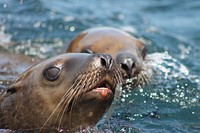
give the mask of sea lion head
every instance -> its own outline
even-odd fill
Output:
[[[38,129],[41,131],[47,129],[59,129],[72,131],[80,127],[87,127],[85,126],[96,124],[111,104],[114,96],[116,86],[120,81],[120,73],[110,55],[104,54],[63,54],[43,61],[40,63],[32,67],[19,76],[11,86],[5,90],[0,97],[0,119],[1,121],[0,128],[5,128],[17,130],[34,130]]]
[[[130,79],[134,79],[133,84],[137,85],[141,83],[138,82],[143,82],[144,80],[141,81],[141,77],[143,80],[146,77],[141,73],[144,69],[144,67],[143,62],[146,56],[147,49],[144,43],[138,39],[135,38],[129,34],[123,31],[113,28],[105,27],[101,27],[103,28],[94,28],[84,31],[79,34],[69,43],[68,48],[66,52],[73,52],[92,53],[90,54],[97,53],[107,53],[111,55],[114,59],[118,65],[122,73],[124,81],[125,80]]]

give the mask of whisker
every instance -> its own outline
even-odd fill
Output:
[[[66,99],[64,103],[63,102],[62,112],[60,116],[59,124],[58,125],[58,129],[60,129],[63,117],[66,110],[66,108],[68,108],[71,102],[73,102],[74,95],[76,95],[76,94],[79,89],[76,88],[70,96],[68,100],[67,98],[69,97],[66,97]]]
[[[66,109],[69,109],[69,125],[70,129],[73,125],[72,126],[73,111],[76,106],[81,95],[87,93],[88,89],[86,88],[90,88],[94,85],[92,84],[96,84],[102,80],[102,75],[103,77],[102,70],[100,69],[95,69],[94,71],[90,71],[90,73],[80,73],[78,74],[76,79],[66,92],[64,94],[49,116],[48,117],[40,129],[41,132],[44,129],[48,122],[50,122],[54,117],[56,122],[54,123],[57,125],[57,130],[60,130],[63,122],[65,111],[66,113]],[[122,84],[123,80],[121,73],[122,72],[118,69],[114,69],[113,72],[112,79],[115,85],[116,84]],[[58,122],[58,124],[56,124],[57,120]]]
[[[81,89],[79,89],[75,97],[74,98],[73,102],[72,100],[72,105],[70,111],[70,126],[71,128],[72,115],[73,109],[76,105],[76,101],[77,102],[79,97],[81,93]]]
[[[62,111],[59,122],[58,126],[58,130],[61,126],[62,121],[64,114],[65,110],[64,108],[68,108],[69,105],[72,101],[70,112],[69,124],[71,124],[71,120],[72,122],[71,117],[72,119],[71,115],[73,106],[75,106],[74,103],[78,98],[78,94],[79,96],[82,90],[79,88],[83,88],[85,87],[81,84],[84,83],[87,79],[88,78],[84,75],[79,75],[79,76],[76,81],[80,81],[75,85],[77,86],[73,87],[74,89],[73,93],[69,95],[70,97],[71,98],[67,100],[67,98],[65,101],[62,108],[63,108],[63,111]],[[82,80],[83,79],[85,80]],[[71,128],[71,125],[70,126]]]
[[[72,85],[65,93],[62,97],[60,101],[53,111],[44,123],[40,130],[41,132],[42,130],[47,123],[48,121],[49,123],[49,121],[53,116],[59,107],[62,103],[64,100],[65,102],[65,98],[66,96],[72,94],[69,92],[73,92],[73,90],[74,86]],[[76,81],[75,80],[75,82],[76,82]]]
[[[70,93],[66,93],[66,95],[64,95],[62,99],[65,99],[63,101],[69,101],[71,100],[67,98],[71,98],[69,96],[73,94],[73,91],[68,92]],[[65,103],[62,103],[61,109],[62,111],[62,107],[63,109],[64,107],[66,103],[67,102],[63,102]],[[61,112],[60,110],[60,113],[58,113],[57,120]]]
[[[80,81],[78,77],[77,79],[74,83],[73,85],[73,89],[72,93],[68,94],[66,94],[64,98],[65,98],[64,102],[62,107],[61,107],[63,111],[62,110],[62,114],[60,111],[59,116],[61,115],[61,118],[63,117],[65,109],[63,108],[67,108],[72,101],[74,97],[75,93],[76,95],[77,90],[79,90],[79,87],[81,83],[81,79]],[[58,128],[60,128],[60,126],[62,119],[61,120],[60,118]],[[75,83],[75,87],[74,85]],[[67,99],[68,98],[70,99]]]
[[[146,75],[143,71],[142,73],[142,77],[143,76],[147,84],[150,84],[150,78],[151,77],[147,76],[147,73]]]
[[[137,81],[135,85],[136,86],[137,86],[144,82],[144,80],[141,75],[140,73],[137,77]]]
[[[115,79],[116,79],[118,83],[122,83],[123,82],[122,75],[120,70],[116,68],[114,72],[115,76],[116,74]]]

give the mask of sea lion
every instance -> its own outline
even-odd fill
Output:
[[[33,66],[19,76],[12,85],[7,88],[0,96],[0,128],[21,131],[37,131],[38,128],[39,132],[52,130],[61,131],[72,132],[76,130],[80,127],[84,128],[90,125],[96,124],[111,104],[114,96],[116,85],[121,82],[120,77],[120,72],[110,55],[104,54],[83,54],[85,53],[76,54],[70,53],[72,54],[63,54],[43,61]]]
[[[78,53],[82,52],[83,53],[107,53],[111,55],[114,59],[118,65],[122,73],[124,79],[125,79],[126,82],[128,78],[133,80],[131,82],[133,86],[137,86],[139,84],[143,84],[149,81],[149,77],[148,76],[144,74],[144,67],[145,69],[143,62],[145,59],[147,51],[146,45],[141,41],[140,40],[135,38],[129,34],[121,30],[114,28],[106,27],[102,27],[100,28],[92,28],[84,31],[78,34],[68,45],[66,52],[71,53],[71,52]]]

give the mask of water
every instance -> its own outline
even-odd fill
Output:
[[[67,46],[66,44],[77,34],[81,31],[91,27],[106,26],[110,26],[125,30],[135,36],[146,40],[148,45],[150,64],[156,67],[157,73],[151,84],[133,91],[122,93],[122,99],[117,105],[109,123],[109,130],[116,132],[162,132],[166,133],[173,132],[200,132],[200,76],[200,25],[200,1],[194,0],[154,0],[148,1],[134,0],[125,0],[121,1],[117,0],[91,0],[62,0],[58,1],[40,0],[36,1],[32,0],[27,1],[19,0],[0,0],[0,49],[8,50],[12,52],[21,53],[35,57],[43,58],[44,59],[62,53]],[[102,119],[97,126],[101,129],[108,128],[104,124],[104,119]]]

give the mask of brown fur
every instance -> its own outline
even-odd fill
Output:
[[[79,53],[83,51],[85,49],[89,49],[95,53],[107,53],[113,56],[114,57],[119,53],[117,52],[125,51],[129,52],[133,54],[137,54],[137,56],[144,58],[145,58],[146,54],[146,49],[145,44],[141,41],[135,38],[129,34],[120,30],[113,28],[103,27],[105,28],[95,28],[84,31],[79,34],[70,42],[66,52],[70,52]],[[140,52],[142,53],[137,53]]]
[[[121,30],[113,28],[107,27],[103,27],[101,28],[94,28],[86,30],[77,35],[68,45],[68,47],[66,51],[68,53],[86,53],[106,53],[111,55],[118,65],[118,66],[122,73],[125,80],[129,78],[137,78],[135,82],[132,84],[137,85],[142,82],[143,85],[144,81],[145,80],[149,80],[147,76],[140,73],[145,70],[143,63],[145,59],[147,50],[145,44],[141,41],[140,40],[135,38],[129,34]],[[119,58],[126,58],[122,56],[127,56],[127,61],[129,57],[133,57],[135,62],[136,62],[130,74],[122,67],[122,63]]]
[[[14,83],[3,92],[0,97],[0,128],[24,131],[37,131],[35,130],[43,131],[46,129],[73,131],[78,128],[96,124],[110,105],[113,99],[113,94],[109,94],[105,97],[103,97],[97,92],[91,91],[96,87],[105,82],[110,84],[113,92],[116,85],[120,80],[119,72],[113,62],[112,66],[107,70],[102,64],[101,59],[102,54],[97,55],[81,54],[64,54],[44,61],[30,68],[17,78]],[[54,81],[48,81],[44,76],[44,71],[52,66],[62,68],[59,77]]]

